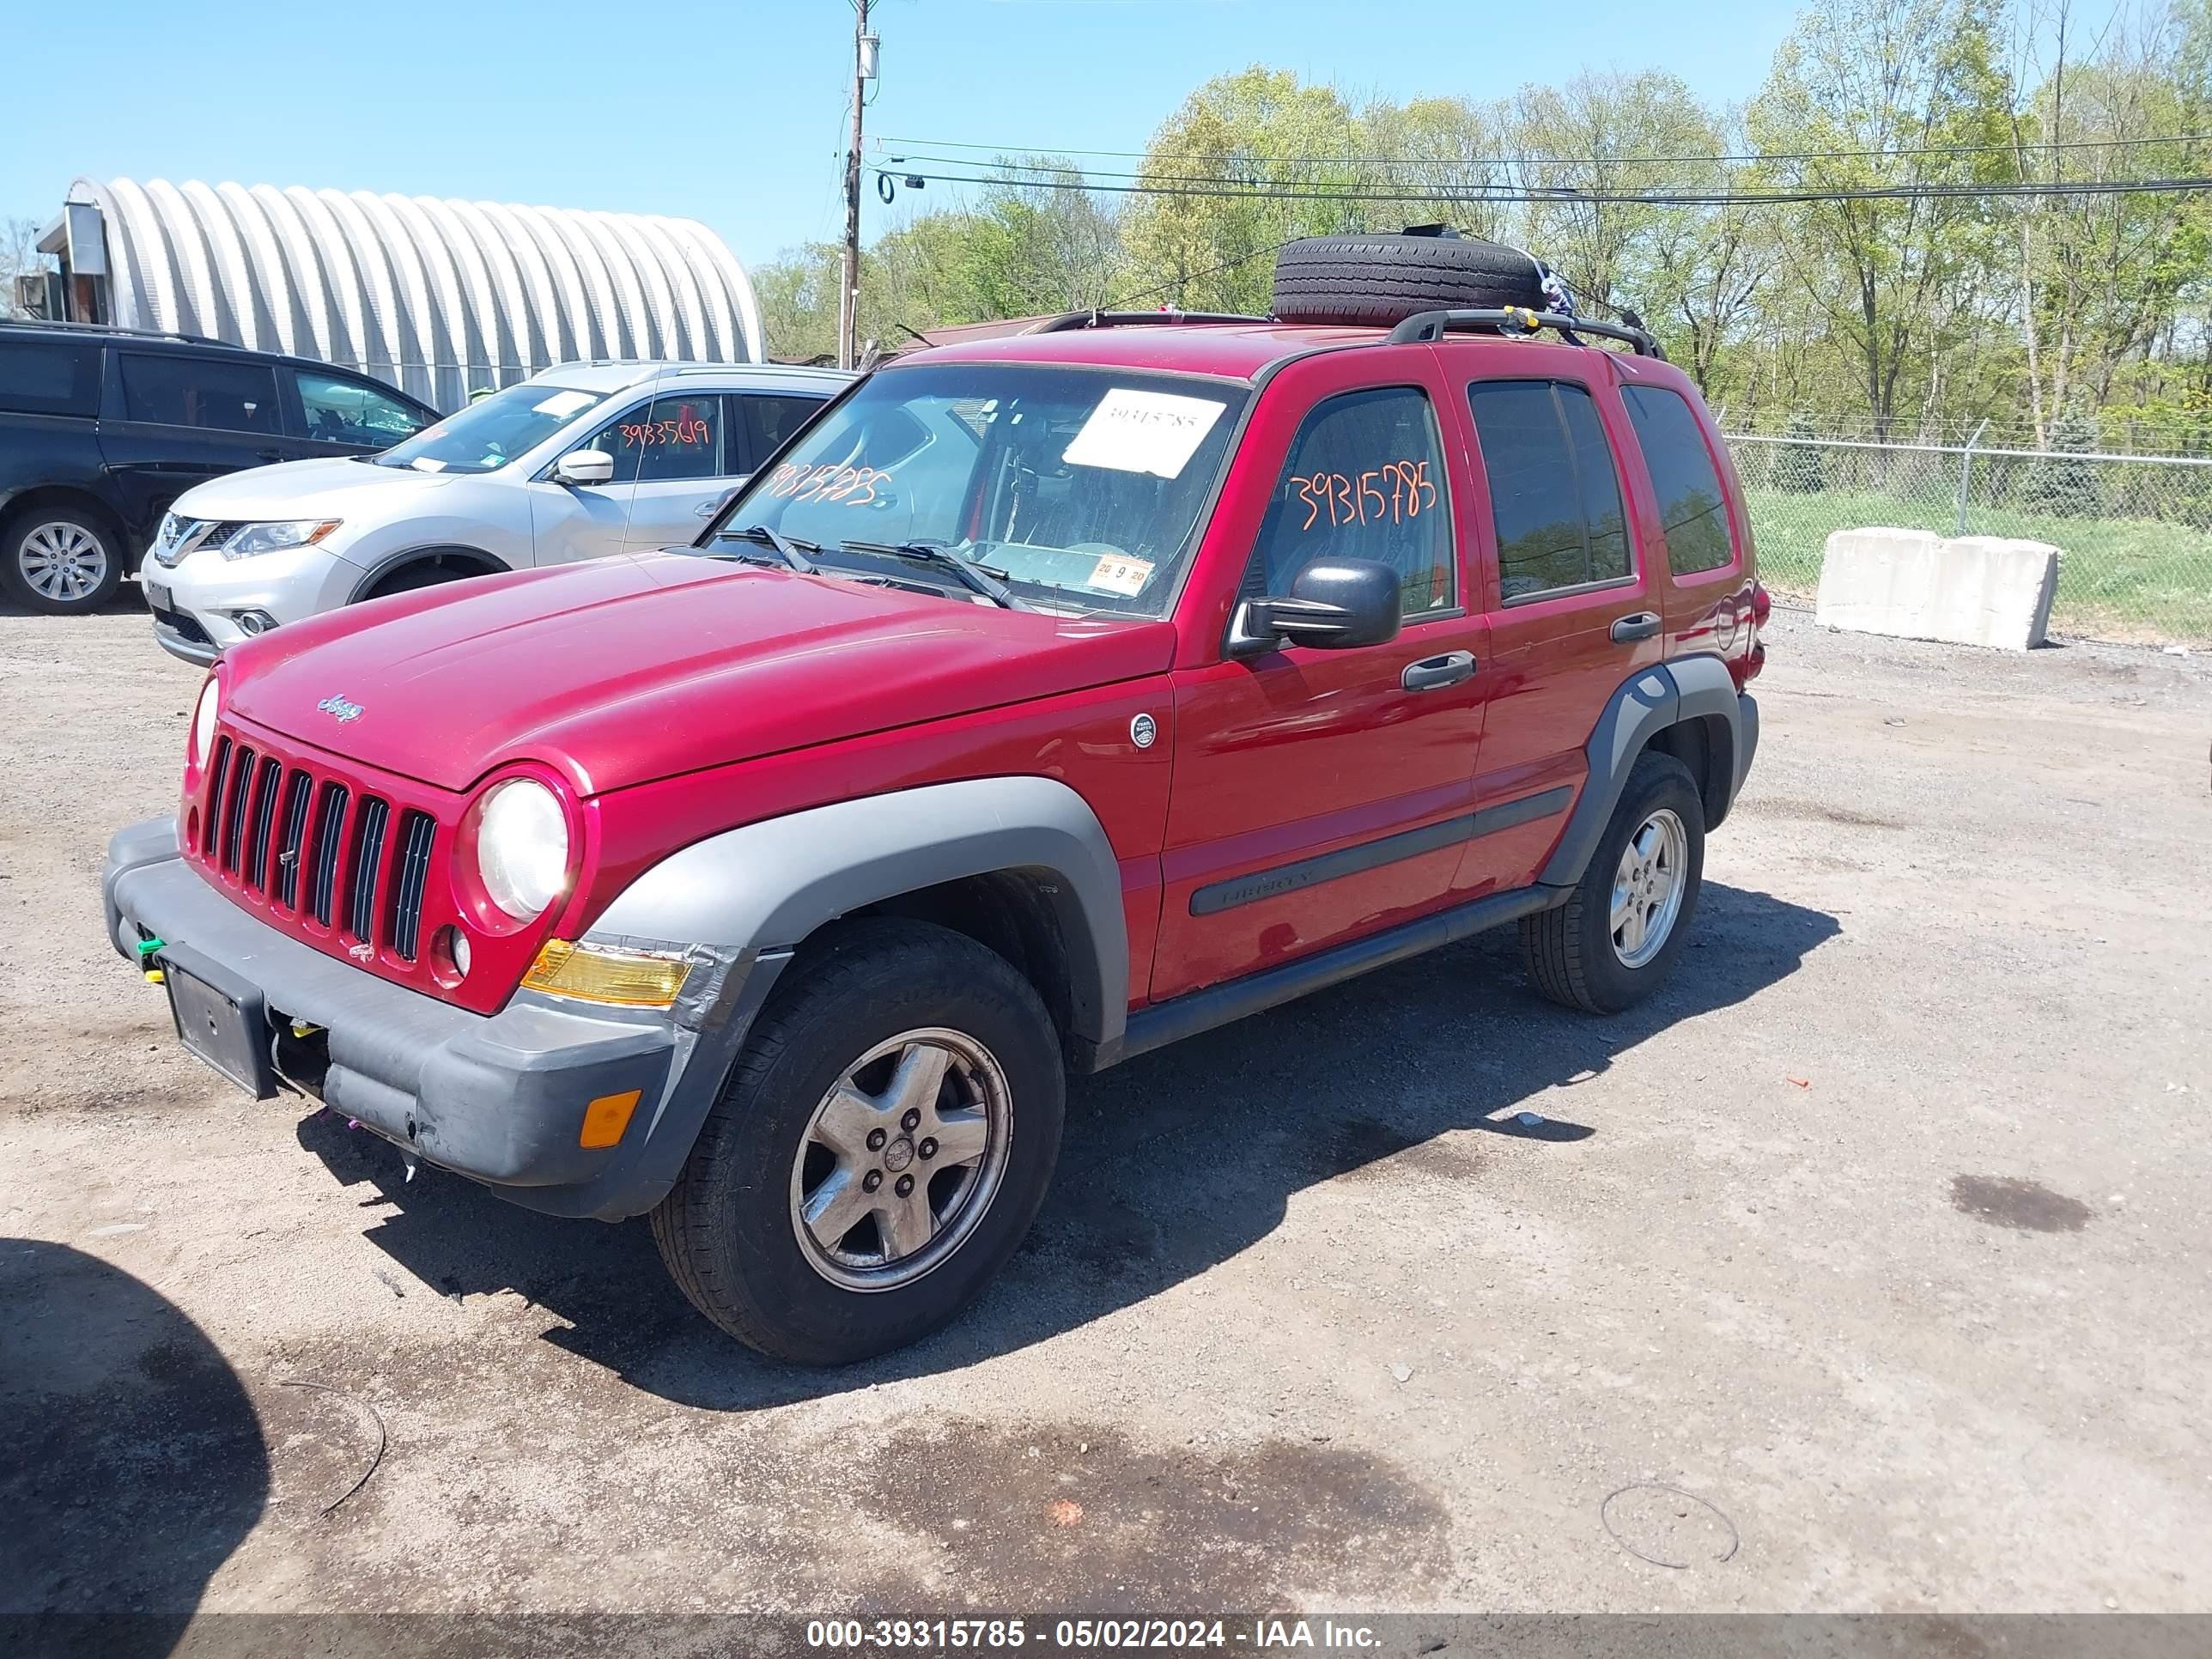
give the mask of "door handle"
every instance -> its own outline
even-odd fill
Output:
[[[257,451],[258,459],[264,461],[277,462],[284,459],[283,451],[279,448],[270,447]]]
[[[1610,632],[1612,640],[1617,642],[1627,642],[1645,640],[1655,636],[1661,631],[1662,619],[1656,613],[1644,611],[1620,617],[1613,623]]]
[[[695,516],[703,520],[713,516],[719,509],[721,503],[718,501],[699,503],[694,509]]]
[[[1468,679],[1476,672],[1476,659],[1471,653],[1461,651],[1421,659],[1407,665],[1401,675],[1401,684],[1407,691],[1416,692],[1453,685]]]

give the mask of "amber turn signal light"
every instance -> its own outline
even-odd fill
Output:
[[[596,1097],[586,1104],[578,1144],[584,1149],[605,1149],[618,1144],[641,1098],[641,1091],[635,1089],[620,1093]]]
[[[523,988],[567,998],[621,1006],[666,1007],[674,1003],[691,964],[681,957],[616,950],[550,939],[541,948],[522,981]]]

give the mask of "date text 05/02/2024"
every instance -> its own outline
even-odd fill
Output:
[[[1304,1650],[1362,1650],[1376,1647],[1382,1638],[1368,1626],[1292,1618],[1098,1618],[1041,1620],[1017,1617],[992,1619],[819,1620],[808,1621],[805,1638],[810,1648],[855,1651],[883,1650],[932,1652],[954,1650],[1012,1650],[1030,1646],[1075,1652],[1228,1650],[1252,1653],[1290,1652]]]

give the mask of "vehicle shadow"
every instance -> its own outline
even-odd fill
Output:
[[[101,615],[127,612],[143,616],[149,614],[143,587],[136,580],[126,578],[119,586],[115,594],[92,611],[83,614]],[[36,612],[10,594],[4,583],[0,583],[0,617],[37,617],[65,626],[71,617],[47,617],[44,612]]]
[[[615,1370],[637,1388],[695,1407],[741,1410],[957,1368],[1046,1339],[1152,1296],[1239,1253],[1275,1229],[1292,1194],[1402,1152],[1475,1179],[1476,1158],[1439,1138],[1469,1129],[1565,1147],[1595,1134],[1593,1127],[1527,1110],[1532,1096],[1608,1068],[1614,1055],[1677,1022],[1738,1004],[1787,975],[1839,928],[1833,916],[1756,892],[1708,883],[1686,950],[1667,988],[1633,1011],[1607,1020],[1573,1014],[1540,1000],[1528,985],[1511,929],[1489,933],[1156,1053],[1073,1086],[1058,1174],[1039,1219],[1009,1267],[977,1304],[945,1330],[905,1351],[842,1370],[806,1370],[768,1362],[723,1337],[691,1309],[663,1272],[643,1222],[612,1228],[526,1213],[459,1178],[428,1168],[406,1184],[395,1152],[326,1112],[302,1121],[299,1139],[345,1182],[367,1183],[380,1222],[367,1235],[405,1269],[447,1296],[514,1290],[569,1322],[545,1339]]]
[[[264,1514],[270,1485],[270,1458],[257,1412],[243,1382],[206,1335],[179,1310],[130,1273],[63,1244],[8,1237],[0,1250],[0,1420],[7,1425],[0,1482],[0,1649],[20,1638],[25,1652],[123,1656],[168,1654],[182,1634],[210,1577]]]

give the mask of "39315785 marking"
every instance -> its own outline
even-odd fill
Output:
[[[1355,475],[1323,471],[1289,477],[1307,512],[1297,528],[1303,532],[1322,527],[1402,522],[1415,519],[1435,506],[1437,493],[1426,459],[1391,460]]]

